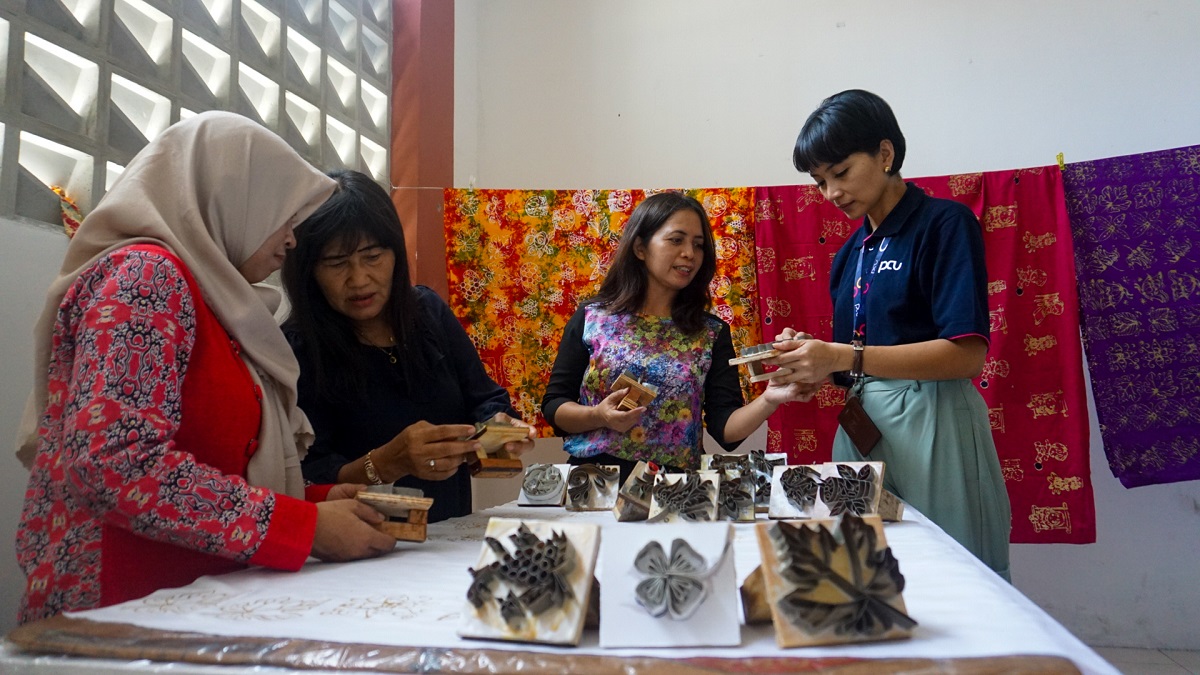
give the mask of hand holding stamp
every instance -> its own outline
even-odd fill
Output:
[[[647,383],[640,382],[626,371],[621,374],[614,383],[610,391],[614,392],[621,389],[628,389],[627,395],[617,404],[617,409],[626,411],[647,405],[657,395],[658,387]]]
[[[797,333],[791,336],[782,338],[770,343],[765,343],[744,348],[739,352],[739,356],[728,361],[729,365],[735,366],[745,364],[750,375],[749,382],[759,382],[792,373],[792,369],[781,367],[771,371],[766,371],[764,367],[764,361],[780,356],[786,352],[774,348],[776,344],[789,341],[801,342],[813,337],[806,333]]]
[[[510,477],[522,473],[524,468],[520,459],[510,455],[504,448],[507,443],[529,440],[529,427],[516,426],[502,421],[493,420],[475,424],[475,431],[463,440],[474,440],[481,445],[474,458],[469,458],[469,463],[472,474],[481,477]]]

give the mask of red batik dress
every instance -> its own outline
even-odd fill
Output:
[[[66,611],[104,606],[147,595],[155,590],[185,585],[203,575],[227,572],[249,565],[298,570],[310,552],[316,525],[316,505],[249,485],[243,476],[257,445],[261,412],[259,392],[239,354],[239,347],[217,321],[182,262],[162,247],[136,244],[103,257],[79,276],[62,301],[52,337],[47,408],[41,422],[38,450],[28,485],[17,542],[17,558],[28,580],[19,616],[22,623]]]

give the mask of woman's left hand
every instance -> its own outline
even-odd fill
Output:
[[[510,425],[527,429],[528,434],[528,438],[518,441],[511,441],[505,444],[503,448],[512,458],[516,458],[533,449],[534,445],[533,439],[537,438],[537,430],[531,425],[520,419],[514,418],[502,412],[498,412],[493,417],[491,421],[510,424]]]

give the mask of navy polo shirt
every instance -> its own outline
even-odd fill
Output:
[[[865,325],[865,345],[888,346],[977,335],[990,340],[986,269],[982,232],[978,220],[965,204],[932,197],[910,182],[905,194],[874,233],[870,232],[866,217],[862,226],[834,257],[831,273],[831,291],[834,307],[834,342],[849,343],[852,338],[854,280],[860,252],[865,245],[862,268],[864,280],[872,266],[878,259],[878,267],[865,295],[858,322]]]

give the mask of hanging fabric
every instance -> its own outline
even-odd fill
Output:
[[[1176,149],[1069,164],[1065,174],[1065,192],[1075,246],[1085,348],[1102,438],[1111,470],[1126,488],[1200,479],[1200,247],[1200,145]]]

